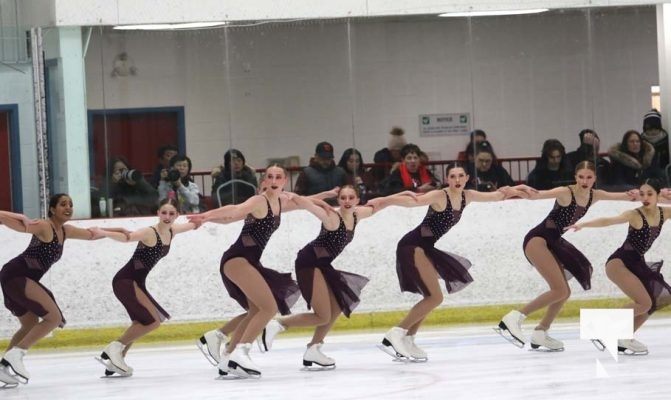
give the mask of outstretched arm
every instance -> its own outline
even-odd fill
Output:
[[[631,201],[635,201],[639,199],[639,192],[637,189],[633,189],[626,192],[609,192],[602,190],[598,189],[594,191],[595,200],[610,200]]]
[[[152,238],[155,234],[151,228],[147,227],[139,229],[135,231],[130,232],[120,229],[114,229],[93,227],[89,229],[96,237],[106,237],[117,241],[124,242],[128,242],[145,241],[149,238]]]
[[[583,228],[594,227],[594,228],[603,227],[625,223],[631,223],[634,219],[637,214],[634,210],[628,210],[617,216],[611,217],[604,217],[595,219],[588,221],[578,223],[569,226],[565,228],[566,231],[571,230],[577,231]]]
[[[228,205],[199,214],[194,214],[187,217],[190,222],[199,225],[206,222],[211,222],[225,224],[241,220],[245,218],[248,214],[253,213],[262,205],[265,207],[265,198],[261,195],[256,195],[249,198],[243,203],[235,205]]]
[[[359,219],[368,217],[378,212],[387,207],[392,206],[411,207],[417,204],[418,201],[418,197],[425,197],[423,196],[418,196],[417,193],[410,191],[405,191],[383,197],[378,197],[370,200],[364,205],[356,207]]]
[[[330,217],[335,216],[335,211],[325,202],[312,196],[309,197],[297,195],[293,195],[289,197],[290,203],[293,203],[297,209],[303,209],[313,214],[324,223],[327,223],[330,219]]]
[[[15,231],[35,234],[46,229],[47,225],[46,220],[44,224],[39,223],[40,220],[32,220],[23,214],[19,214],[6,211],[0,211],[0,223]]]

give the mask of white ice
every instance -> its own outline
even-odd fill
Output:
[[[425,363],[397,363],[376,347],[384,333],[342,334],[330,336],[322,349],[328,355],[336,359],[336,370],[312,372],[301,371],[303,350],[308,338],[279,335],[270,353],[260,354],[255,345],[251,356],[264,372],[259,380],[215,380],[217,369],[209,364],[194,344],[164,347],[133,347],[126,360],[136,371],[131,378],[101,379],[103,367],[93,359],[98,350],[49,353],[29,352],[24,361],[32,376],[29,384],[0,391],[1,399],[215,399],[373,399],[494,399],[498,400],[579,399],[669,399],[669,364],[671,353],[668,338],[671,319],[662,318],[649,321],[635,336],[651,349],[648,356],[620,356],[617,363],[607,352],[598,352],[589,341],[579,339],[579,324],[557,324],[550,333],[565,343],[566,351],[557,353],[543,353],[516,348],[497,335],[490,326],[446,328],[419,332],[416,342],[428,352],[430,359]],[[609,377],[597,377],[597,359],[601,364]],[[533,325],[525,325],[528,334]]]

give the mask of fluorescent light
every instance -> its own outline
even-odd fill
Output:
[[[549,11],[546,7],[542,9],[513,10],[502,10],[480,11],[451,12],[440,14],[439,17],[469,17],[492,16],[521,15],[524,14],[534,14]]]
[[[187,23],[165,24],[150,24],[128,25],[122,25],[116,26],[112,29],[119,30],[172,30],[193,29],[197,29],[214,27],[223,26],[227,24],[227,22],[218,21],[220,22],[203,22]]]

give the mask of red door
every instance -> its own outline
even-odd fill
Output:
[[[12,198],[11,173],[10,152],[9,111],[0,111],[0,187],[5,188],[10,188],[10,190],[0,190],[0,210],[8,210],[12,211]]]
[[[162,146],[168,144],[178,145],[178,112],[171,112],[122,113],[104,116],[94,114],[93,123],[94,175],[100,183],[104,182],[106,164],[109,160],[118,156],[122,156],[128,160],[132,168],[140,170],[145,174],[151,174],[158,162],[157,149]],[[105,154],[105,126],[107,133],[107,144],[108,155]]]

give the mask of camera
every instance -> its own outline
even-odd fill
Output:
[[[129,169],[125,169],[121,171],[121,179],[125,180],[127,182],[132,184],[137,182],[138,181],[142,178],[142,175],[140,171],[134,169],[128,170]]]
[[[165,181],[170,182],[174,182],[180,179],[181,176],[179,171],[174,168],[172,168],[167,171],[167,175],[164,179]]]

